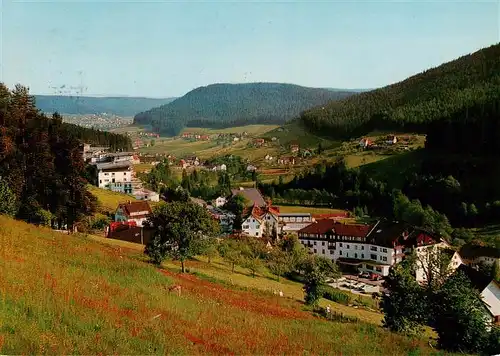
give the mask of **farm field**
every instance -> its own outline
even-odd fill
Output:
[[[161,271],[137,259],[138,250],[107,246],[82,235],[66,235],[0,216],[1,267],[0,284],[0,353],[5,354],[185,354],[328,354],[373,355],[433,354],[432,350],[423,339],[411,339],[385,331],[371,323],[351,323],[329,322],[315,317],[294,299],[276,297],[267,293],[230,287],[226,284],[215,283],[191,274],[182,275],[169,269]],[[181,296],[167,292],[167,287],[174,284],[182,285]]]
[[[189,127],[184,129],[181,133],[185,133],[190,132],[188,133],[205,134],[218,134],[241,133],[246,132],[250,135],[254,136],[257,135],[261,135],[273,130],[279,127],[278,125],[247,125],[245,126],[233,127],[221,129],[203,128]]]

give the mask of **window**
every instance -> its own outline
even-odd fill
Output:
[[[376,271],[378,272],[382,272],[382,268],[380,267],[376,267]]]
[[[252,219],[252,222],[255,222],[255,219]]]
[[[315,252],[313,253],[317,253],[317,249],[312,250]]]
[[[358,256],[356,252],[355,254],[355,258],[358,258]]]
[[[361,250],[364,250],[364,246],[361,246]]]
[[[256,236],[258,237],[259,236],[259,232],[256,232]]]
[[[325,250],[323,248],[322,250],[322,254],[325,254]]]
[[[354,247],[356,251],[358,248],[358,246],[356,245]]]
[[[323,246],[325,246],[325,242],[323,240],[322,245]]]
[[[348,252],[346,252],[346,258],[350,257],[349,256]]]
[[[387,257],[384,256],[382,259],[383,261],[387,261]]]
[[[342,255],[342,250],[339,250],[339,255]]]
[[[113,172],[112,175],[113,176],[116,174]]]
[[[123,175],[126,175],[126,172],[124,172]]]
[[[364,254],[361,254],[361,258],[365,259],[364,258]]]
[[[270,220],[270,216],[267,216],[267,220]]]
[[[377,251],[377,247],[375,246],[371,246],[370,249],[372,251]]]
[[[342,247],[342,243],[340,243],[339,246]]]
[[[371,259],[376,260],[377,260],[377,255],[375,254],[371,254],[370,257]]]
[[[104,173],[105,176],[108,176],[110,174],[108,173]]]
[[[383,247],[382,252],[387,253],[387,248],[384,248]]]
[[[259,229],[260,227],[259,223],[258,225],[257,223],[256,228]]]
[[[349,245],[346,245],[347,249],[351,248],[349,246]]]

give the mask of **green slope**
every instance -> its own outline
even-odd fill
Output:
[[[246,84],[214,84],[204,87],[200,87],[175,100],[171,103],[146,111],[135,116],[134,123],[139,124],[151,124],[164,134],[177,135],[185,126],[196,127],[209,127],[218,128],[240,126],[251,124],[280,124],[290,119],[296,118],[304,110],[334,100],[341,99],[354,94],[353,92],[335,91],[324,89],[303,87],[291,84],[269,83],[250,83]]]
[[[444,116],[449,116],[475,104],[489,96],[491,101],[500,99],[500,43],[489,47],[413,76],[403,81],[386,87],[352,96],[339,101],[333,101],[329,103],[304,112],[301,116],[301,120],[305,126],[324,135],[339,136],[346,136],[359,135],[377,129],[395,129],[403,127],[413,130],[425,130],[425,124]]]

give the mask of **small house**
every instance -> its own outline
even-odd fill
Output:
[[[253,172],[257,170],[257,167],[256,167],[252,165],[248,165],[247,167],[247,171],[249,172]]]
[[[291,152],[294,153],[298,152],[299,150],[299,145],[297,144],[291,144],[290,147]]]
[[[216,198],[214,202],[215,207],[219,208],[225,205],[227,201],[226,197],[220,196]]]
[[[386,139],[386,144],[390,145],[395,144],[399,141],[398,140],[396,136],[394,135],[388,135]]]
[[[150,205],[147,201],[137,201],[133,202],[129,201],[126,203],[119,204],[119,205],[115,212],[115,222],[135,222],[136,226],[142,227],[147,218],[152,212]]]
[[[278,159],[278,163],[282,165],[294,165],[295,163],[295,157],[280,157],[282,158]]]
[[[362,138],[359,143],[359,146],[363,148],[367,148],[372,145],[373,145],[373,142],[367,138]]]
[[[262,146],[264,143],[265,142],[264,139],[260,138],[259,139],[255,139],[254,142],[255,145],[258,146]]]

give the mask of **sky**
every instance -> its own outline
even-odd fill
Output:
[[[385,86],[442,63],[500,42],[500,0],[440,1],[280,1],[115,1],[28,1],[0,0],[0,81],[11,87],[17,83],[29,86],[31,94],[114,95],[154,97],[180,96],[197,87],[217,83],[282,82],[314,87],[353,88],[373,88]]]

